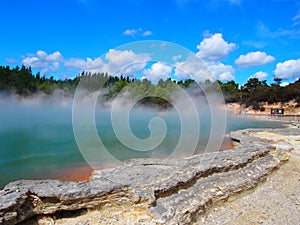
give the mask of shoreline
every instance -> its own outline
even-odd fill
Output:
[[[25,179],[27,180],[31,180],[31,179],[35,180],[48,179],[66,181],[72,181],[76,182],[89,181],[94,169],[92,168],[84,162],[80,162],[72,164],[62,168],[53,169],[50,171],[42,171],[39,175],[38,173],[35,177],[29,178],[31,177]],[[222,151],[227,150],[233,149],[235,147],[234,146],[233,142],[229,138],[225,136],[222,144],[221,149]],[[101,164],[97,170],[116,168],[118,165]],[[19,179],[10,181],[6,183],[4,183],[0,186],[0,190],[4,188],[4,186],[8,184],[9,183],[22,179],[22,178]],[[186,156],[181,156],[184,157]]]
[[[264,109],[263,111],[257,110],[253,110],[252,106],[247,108],[245,106],[240,104],[241,103],[226,103],[225,105],[227,112],[230,112],[238,116],[252,119],[256,119],[270,121],[293,122],[300,123],[300,108],[296,102],[294,101],[290,101],[286,103],[276,103],[272,104],[264,103],[260,103],[260,106]],[[281,114],[271,114],[271,110],[273,109],[277,109],[279,108],[284,109],[284,114],[280,115]]]
[[[158,224],[166,224],[173,223],[191,224],[195,222],[218,204],[227,200],[231,197],[255,188],[270,174],[288,160],[287,155],[296,142],[300,141],[299,129],[294,128],[285,128],[281,129],[250,129],[232,132],[230,136],[239,141],[234,150],[224,151],[186,158],[166,161],[150,159],[136,159],[121,167],[107,170],[95,171],[91,180],[78,183],[74,182],[63,182],[55,180],[27,181],[19,181],[8,184],[5,189],[0,191],[0,221],[4,224],[13,224],[32,218],[30,223],[47,220],[57,224],[74,224],[81,222],[96,224],[113,222],[119,224],[139,222],[141,224],[148,224],[151,220]],[[66,215],[68,210],[77,211],[78,215],[70,217]],[[63,209],[65,213],[58,218],[57,213]],[[24,204],[30,206],[24,211],[22,207]],[[285,134],[286,139],[275,139]],[[298,134],[297,138],[294,143],[291,138]]]
[[[254,110],[253,107],[246,107],[242,104],[237,102],[235,103],[226,103],[226,108],[231,111],[235,112],[238,114],[250,113],[251,114],[267,114],[271,113],[271,109],[280,109],[278,108],[284,109],[284,113],[288,115],[300,114],[300,105],[294,100],[290,100],[292,101],[284,102],[269,103],[267,102],[259,102],[259,106],[263,108],[262,110]]]
[[[90,166],[86,165],[88,166],[80,166],[76,167],[76,166],[57,171],[49,176],[54,178],[52,179],[57,179],[63,181],[70,181],[79,182],[86,181],[90,181],[94,170]],[[223,151],[232,150],[234,149],[235,145],[233,141],[230,137],[225,136],[223,140],[221,148],[219,151]],[[104,165],[106,166],[102,166],[99,170],[110,169],[112,168],[116,168],[116,166],[108,165]]]
[[[252,119],[266,121],[284,122],[289,123],[300,123],[300,115],[280,115],[262,114],[235,114],[239,117],[241,117],[247,119]]]

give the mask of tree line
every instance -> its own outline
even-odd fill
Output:
[[[280,102],[284,103],[293,100],[297,101],[297,106],[300,107],[300,78],[296,81],[286,86],[280,86],[282,79],[274,77],[274,83],[268,85],[266,80],[261,81],[257,78],[250,78],[244,85],[240,86],[233,81],[229,81],[225,83],[220,82],[220,86],[223,92],[225,99],[226,103],[232,103],[239,102],[247,107],[252,106],[254,110],[259,110],[263,111],[264,109],[261,105],[261,103],[267,102],[271,104]]]
[[[13,68],[6,66],[0,66],[0,90],[2,93],[13,94],[26,97],[38,93],[43,93],[47,95],[52,95],[57,89],[67,95],[73,95],[80,81],[83,86],[90,91],[98,91],[99,87],[103,87],[107,91],[103,95],[104,100],[109,100],[115,98],[126,86],[130,86],[132,97],[139,95],[142,98],[141,103],[151,105],[159,105],[165,107],[170,107],[169,100],[178,86],[190,91],[191,94],[197,95],[201,94],[201,91],[193,92],[194,87],[199,87],[195,80],[191,79],[175,81],[170,78],[165,80],[161,79],[154,85],[149,79],[138,79],[128,76],[112,76],[105,73],[99,73],[83,72],[74,78],[62,80],[52,77],[41,76],[40,73],[34,74],[30,67],[26,67],[22,65],[21,67],[17,66]],[[263,110],[259,103],[264,102],[272,103],[279,102],[286,102],[294,99],[300,107],[300,79],[284,87],[280,86],[281,79],[275,78],[273,83],[268,85],[266,81],[261,81],[256,78],[250,78],[244,85],[240,85],[233,80],[225,82],[218,81],[212,82],[208,80],[201,84],[208,90],[219,86],[224,96],[226,103],[240,103],[245,105],[246,107],[251,106],[257,110]]]

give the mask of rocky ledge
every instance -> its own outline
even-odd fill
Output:
[[[260,137],[258,133],[266,130],[243,130],[230,133],[232,138],[237,144],[234,150],[204,154],[182,159],[163,160],[153,159],[135,159],[118,168],[103,170],[94,172],[91,181],[81,182],[64,182],[56,180],[24,180],[13,182],[7,185],[0,192],[0,224],[43,224],[66,224],[67,218],[82,217],[85,221],[69,222],[71,224],[190,224],[194,222],[209,209],[233,196],[251,189],[255,187],[284,162],[289,159],[280,146],[273,146],[271,141],[265,137]],[[290,135],[299,133],[299,129],[288,128],[276,130],[275,134],[286,133]],[[88,217],[83,216],[90,213]]]

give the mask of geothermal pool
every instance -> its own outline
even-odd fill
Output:
[[[29,102],[20,104],[13,101],[11,102],[0,102],[1,109],[0,116],[0,189],[9,182],[20,179],[47,179],[45,178],[68,180],[82,180],[86,179],[91,170],[81,154],[74,137],[72,123],[72,108],[70,102],[61,103],[46,102],[42,104]],[[181,127],[179,116],[175,111],[163,112],[157,110],[143,109],[138,109],[133,111],[129,118],[130,126],[135,136],[142,139],[148,137],[150,133],[148,126],[149,121],[154,117],[161,117],[165,122],[167,126],[166,138],[154,149],[150,151],[143,152],[132,150],[122,144],[118,139],[115,134],[111,124],[111,116],[109,112],[104,110],[96,110],[95,119],[98,134],[104,145],[109,151],[112,156],[121,161],[136,157],[165,157],[171,154],[178,142]],[[230,115],[227,120],[226,132],[239,129],[248,128],[273,128],[282,127],[281,123],[247,120],[236,118]],[[202,119],[200,116],[200,133],[199,140],[195,154],[199,153],[206,145],[208,140],[210,127],[209,119],[205,115]],[[102,158],[100,153],[98,160],[99,164],[99,168],[106,168],[112,166],[111,163]],[[89,135],[87,132],[85,136],[91,150],[94,146],[93,140],[89,140]]]

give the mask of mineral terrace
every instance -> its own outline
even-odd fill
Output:
[[[79,182],[64,182],[56,180],[23,180],[10,183],[0,191],[0,224],[76,224],[80,225],[97,224],[189,224],[198,223],[200,218],[213,208],[234,196],[238,196],[242,193],[254,188],[268,176],[271,172],[280,167],[282,163],[288,160],[287,151],[299,151],[300,139],[298,128],[285,128],[287,129],[263,130],[243,130],[230,133],[232,138],[237,143],[234,150],[204,154],[182,159],[163,160],[153,159],[135,159],[118,168],[103,170],[94,172],[91,181]]]

